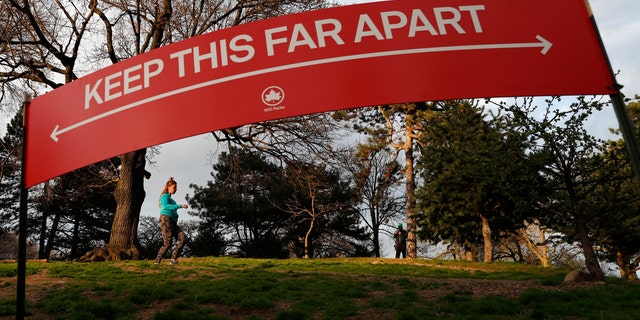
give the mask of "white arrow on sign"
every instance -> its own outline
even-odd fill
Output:
[[[537,42],[521,43],[490,44],[453,46],[420,48],[377,52],[352,55],[322,59],[290,64],[286,65],[262,69],[204,82],[177,89],[144,99],[106,112],[61,129],[57,124],[49,137],[57,143],[60,135],[85,125],[129,109],[158,100],[179,94],[222,83],[249,77],[298,68],[332,63],[372,58],[415,54],[441,52],[504,49],[533,48],[542,48],[541,52],[544,56],[550,49],[553,44],[541,36],[536,35]]]

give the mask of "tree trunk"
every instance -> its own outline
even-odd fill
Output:
[[[575,214],[575,226],[578,237],[581,243],[582,248],[586,266],[593,280],[598,281],[604,281],[604,274],[600,266],[587,231],[586,218],[581,214]]]
[[[380,250],[379,235],[380,225],[378,222],[378,217],[376,214],[375,208],[370,208],[370,215],[372,223],[371,226],[372,226],[373,236],[373,242],[374,256],[376,257],[380,257]]]
[[[311,233],[314,226],[315,221],[315,217],[313,215],[310,221],[310,225],[309,228],[306,233],[304,239],[304,258],[308,259],[309,257],[310,259],[309,241],[309,238]]]
[[[48,254],[45,249],[46,243],[46,236],[48,213],[45,211],[40,221],[40,225],[39,229],[40,229],[39,235],[38,256],[39,259],[48,259]]]
[[[43,212],[43,215],[40,221],[39,243],[38,256],[39,259],[48,259],[50,252],[46,252],[47,227],[47,223],[48,215],[45,208],[45,212]]]
[[[630,266],[629,261],[631,260],[627,258],[622,252],[618,251],[616,253],[616,263],[619,268],[620,272],[621,279],[628,279],[630,274]]]
[[[544,233],[536,222],[535,227],[540,236],[540,241],[537,241],[539,245],[533,243],[529,237],[527,231],[529,227],[534,226],[531,224],[521,230],[520,241],[525,244],[534,255],[539,259],[542,266],[545,267],[549,267],[549,262],[545,237]]]
[[[44,188],[43,201],[44,205],[43,210],[43,214],[40,223],[39,244],[38,255],[39,259],[48,259],[50,254],[46,249],[47,245],[46,243],[47,235],[47,220],[49,216],[49,206],[51,195],[51,187],[49,181],[44,182]]]
[[[407,227],[408,236],[407,239],[407,258],[417,258],[417,248],[416,225],[416,217],[414,209],[416,203],[415,194],[414,164],[413,149],[413,126],[409,124],[414,121],[407,121],[405,132],[406,139],[405,144],[405,165],[406,187],[406,197]]]
[[[415,195],[414,164],[413,145],[416,135],[414,132],[416,128],[414,124],[417,122],[415,114],[415,108],[410,108],[408,104],[402,107],[405,117],[404,121],[405,127],[405,139],[404,143],[398,143],[394,142],[394,122],[385,113],[382,106],[377,107],[387,122],[387,137],[391,146],[398,150],[404,151],[405,155],[405,195],[406,199],[405,203],[406,207],[407,243],[407,258],[417,258],[416,218],[414,210],[416,202]]]
[[[56,212],[55,216],[54,216],[51,228],[47,237],[47,239],[44,254],[45,254],[44,258],[49,260],[52,250],[53,250],[53,246],[55,239],[55,235],[57,231],[60,219],[61,214],[60,212]],[[46,220],[45,223],[46,225]]]
[[[639,257],[629,264],[629,266],[630,272],[628,278],[630,280],[636,280],[637,278],[637,271],[640,270],[640,257]]]
[[[489,221],[484,215],[480,214],[482,225],[482,233],[484,244],[484,262],[492,262],[493,245],[492,244],[492,232],[490,226]]]
[[[465,261],[474,261],[474,252],[473,248],[469,245],[465,244],[464,247],[464,255]]]
[[[137,150],[120,156],[121,162],[121,170],[119,179],[114,194],[117,205],[111,229],[110,238],[107,247],[92,251],[86,254],[81,260],[88,261],[120,260],[135,259],[141,259],[143,256],[137,236],[138,223],[141,209],[145,196],[144,186],[143,182],[145,177],[146,149]]]
[[[79,248],[78,248],[80,240],[79,227],[80,221],[78,212],[75,212],[74,217],[73,229],[72,236],[71,247],[69,257],[70,259],[74,259],[80,257],[81,253],[79,252]]]

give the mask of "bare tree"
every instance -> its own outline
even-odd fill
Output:
[[[242,126],[214,132],[211,133],[217,141],[236,145],[245,148],[252,149],[284,162],[300,161],[304,162],[315,158],[328,161],[333,155],[333,144],[340,136],[338,123],[331,118],[331,113],[320,113],[296,117],[276,120]]]
[[[404,195],[399,189],[402,178],[401,167],[388,148],[372,148],[368,145],[358,145],[358,150],[346,149],[338,159],[340,167],[344,168],[353,178],[356,192],[363,207],[360,211],[361,218],[372,232],[373,251],[376,257],[380,257],[380,234],[383,230],[382,227],[389,224],[389,221],[398,218],[404,210]]]
[[[548,250],[546,238],[546,232],[544,229],[537,220],[532,223],[529,223],[525,228],[521,229],[518,238],[528,249],[540,262],[543,267],[549,267],[550,263],[549,262]]]
[[[0,84],[2,91],[0,98],[0,103],[15,101],[18,96],[36,96],[46,89],[55,89],[78,78],[76,68],[81,52],[80,47],[86,42],[90,32],[91,20],[95,13],[87,5],[88,1],[43,1],[7,0],[0,3],[0,59]],[[43,212],[41,219],[41,235],[45,233],[47,212]],[[41,249],[45,246],[41,242]]]
[[[292,219],[300,223],[309,223],[303,240],[304,244],[304,258],[309,258],[313,256],[311,249],[311,236],[318,221],[321,217],[339,213],[344,210],[350,210],[352,202],[349,196],[349,191],[344,189],[345,185],[340,182],[339,175],[335,172],[330,172],[323,166],[311,164],[299,163],[291,163],[287,169],[287,179],[295,191],[283,205],[274,204],[279,209],[292,215]]]
[[[416,198],[415,160],[415,155],[418,151],[419,139],[423,129],[423,125],[428,121],[429,113],[439,108],[438,103],[428,103],[420,102],[404,104],[380,106],[366,110],[360,116],[365,125],[363,131],[370,136],[369,144],[373,146],[387,145],[396,150],[396,156],[398,160],[402,154],[404,158],[403,172],[405,179],[405,199],[406,221],[408,234],[407,243],[407,256],[412,259],[417,257],[416,214],[415,210]]]
[[[227,0],[208,1],[196,0],[171,0],[153,1],[131,0],[73,0],[69,1],[47,0],[40,1],[18,0],[7,0],[2,2],[0,9],[3,21],[0,37],[0,81],[4,89],[15,83],[20,83],[20,87],[36,96],[45,87],[56,88],[77,78],[81,75],[93,71],[91,67],[112,64],[170,43],[205,33],[247,22],[303,10],[316,9],[325,3],[320,0],[275,1]],[[89,260],[142,258],[137,237],[137,227],[142,203],[145,197],[143,179],[150,174],[145,170],[147,150],[142,149],[121,155],[121,170],[114,195],[118,204],[114,217],[109,245],[105,248],[90,253],[84,257]],[[76,70],[81,63],[86,66],[87,70]]]
[[[211,1],[193,0],[166,0],[155,2],[136,0],[120,0],[116,1],[104,1],[104,8],[96,10],[104,24],[107,55],[113,64],[122,59],[148,51],[170,43],[220,29],[269,17],[320,7],[323,1],[313,0],[287,1],[256,1],[240,0],[236,1],[226,0]],[[87,258],[92,259],[96,256],[111,259],[118,259],[117,253],[124,251],[127,258],[141,258],[137,241],[137,227],[141,206],[145,196],[142,179],[149,173],[145,170],[146,150],[142,149],[122,156],[122,170],[115,194],[118,204],[108,248],[91,254]]]

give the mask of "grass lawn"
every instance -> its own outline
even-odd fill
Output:
[[[152,261],[131,261],[84,263],[68,262],[28,262],[27,267],[27,319],[216,319],[480,319],[640,319],[640,284],[612,278],[603,283],[585,283],[563,284],[562,280],[568,271],[513,263],[472,263],[468,262],[410,259],[350,258],[322,259],[264,259],[212,258],[180,259],[180,266],[154,265]],[[16,299],[16,262],[0,263],[0,319],[14,319]]]

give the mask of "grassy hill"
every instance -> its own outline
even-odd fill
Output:
[[[513,263],[494,263],[486,264],[455,261],[359,258],[313,259],[245,259],[224,257],[181,259],[179,266],[154,265],[152,261],[134,261],[87,263],[65,262],[28,262],[27,267],[27,319],[257,319],[532,319],[640,319],[640,284],[612,278],[603,283],[580,283],[564,284],[562,280],[568,271]],[[16,262],[0,263],[0,318],[15,319],[16,289]]]

